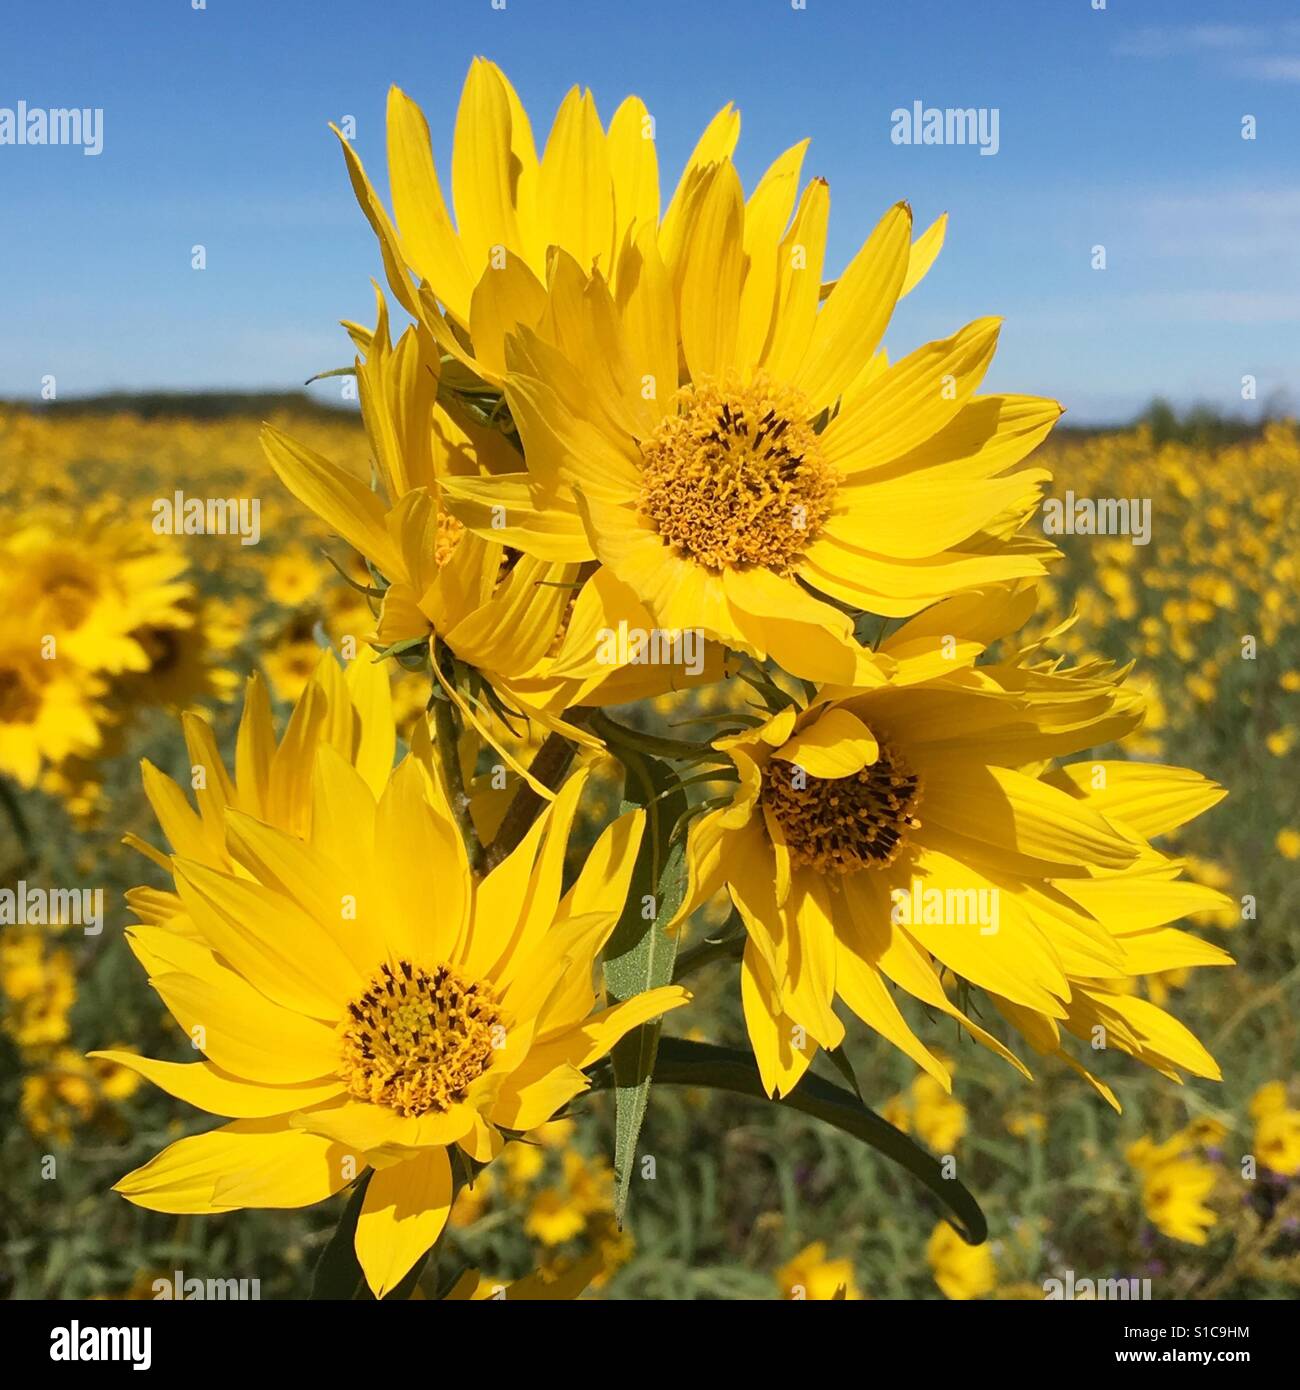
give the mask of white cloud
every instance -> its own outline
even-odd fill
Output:
[[[1273,57],[1254,59],[1237,64],[1235,70],[1244,75],[1272,81],[1300,82],[1300,56],[1293,57]]]
[[[1202,257],[1212,261],[1253,260],[1264,266],[1300,262],[1300,188],[1218,187],[1212,191],[1152,193],[1134,207],[1136,228],[1157,255]]]
[[[1233,50],[1251,46],[1258,42],[1262,33],[1261,29],[1238,25],[1199,25],[1186,27],[1163,27],[1149,26],[1136,30],[1120,39],[1114,51],[1121,56],[1142,57],[1163,57],[1192,52]]]
[[[1236,75],[1271,81],[1300,82],[1300,20],[1286,20],[1255,25],[1219,24],[1138,28],[1123,36],[1113,48],[1117,56],[1146,59],[1198,56],[1214,58]]]

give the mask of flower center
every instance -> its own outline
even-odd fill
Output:
[[[465,1097],[468,1086],[488,1069],[500,1033],[502,1016],[491,988],[482,981],[468,982],[444,964],[431,972],[400,959],[395,967],[385,963],[363,994],[349,1004],[342,1031],[343,1061],[339,1074],[354,1097],[390,1107],[403,1116],[418,1116],[430,1110],[445,1111]]]
[[[797,562],[829,516],[837,476],[822,458],[818,437],[807,421],[809,407],[799,392],[759,377],[747,386],[734,388],[708,384],[688,386],[679,393],[677,413],[664,419],[649,438],[641,441],[644,480],[639,508],[674,552],[715,571],[741,565],[759,565],[784,575]]]
[[[34,722],[40,709],[40,697],[35,687],[17,668],[0,668],[0,723],[14,724]]]
[[[43,591],[44,611],[66,629],[75,629],[84,621],[92,606],[97,592],[95,584],[88,578],[80,574],[64,573],[50,578]]]
[[[761,801],[783,831],[794,868],[809,866],[822,873],[850,874],[865,868],[884,868],[893,862],[906,842],[907,832],[920,828],[921,821],[913,814],[921,799],[921,782],[889,744],[880,740],[878,761],[845,778],[828,779],[811,776],[797,765],[781,759],[771,758],[764,770]]]

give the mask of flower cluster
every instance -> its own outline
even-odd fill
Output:
[[[919,1069],[906,1099],[865,1099],[944,1153],[967,1132],[939,1022],[1028,1078],[1032,1055],[1071,1068],[1118,1110],[1126,1056],[1171,1080],[1219,1077],[1218,1064],[1150,982],[1232,958],[1176,922],[1234,909],[1167,841],[1225,795],[1201,774],[1125,755],[1149,708],[1120,653],[1078,649],[1049,573],[1061,554],[1035,518],[1051,472],[1031,457],[1061,415],[1054,400],[982,392],[1001,322],[983,317],[899,355],[881,346],[898,302],[922,282],[944,244],[945,219],[917,233],[907,203],[890,206],[837,277],[826,264],[830,187],[801,177],[806,141],[780,153],[748,191],[733,162],[740,117],[728,106],[708,126],[665,200],[649,113],[630,97],[604,126],[589,92],[570,92],[539,155],[526,111],[499,69],[478,59],[465,80],[446,199],[423,113],[396,88],[388,103],[389,211],[346,139],[346,169],[385,266],[373,327],[348,323],[368,459],[330,458],[285,420],[262,432],[266,459],[318,530],[341,539],[352,648],[322,656],[306,632],[265,674],[294,705],[278,734],[266,678],[249,681],[232,759],[202,718],[184,717],[190,775],[178,782],[146,762],[143,785],[166,844],[129,835],[166,883],[131,893],[130,948],[201,1059],[182,1064],[115,1049],[96,1055],[227,1123],[179,1140],[117,1183],[129,1202],[169,1214],[308,1206],[345,1191],[357,1268],[377,1298],[408,1290],[427,1253],[526,1140],[597,1089],[615,1092],[614,1171],[566,1162],[566,1187],[537,1195],[528,1230],[544,1246],[560,1245],[608,1208],[623,1214],[651,1083],[718,1087],[812,1106],[830,1087],[852,1133],[883,1125],[856,1094],[809,1070],[822,1052],[859,1088],[848,1045],[853,1018],[892,1044]],[[90,567],[36,522],[6,542],[27,600],[89,674],[147,670],[141,632],[195,621],[173,560],[102,536],[113,558]],[[997,1281],[975,1200],[918,1150],[915,1165],[962,1225],[938,1225],[926,1253],[950,1297],[985,1295]],[[692,1001],[679,980],[732,965],[748,1049],[661,1035],[660,1019]],[[1184,1234],[1203,1223],[1194,1159],[1155,1148],[1133,1152],[1166,1229]],[[22,779],[81,750],[55,691],[20,673],[0,689],[64,733],[5,761]],[[309,553],[287,545],[265,567],[266,590],[288,609],[322,600]],[[813,1245],[781,1272],[782,1287],[855,1298],[854,1273]],[[1166,600],[1170,641],[1224,600],[1222,573]],[[1136,586],[1108,550],[1097,582],[1123,615]],[[1265,1114],[1278,1153],[1295,1147],[1283,1110]],[[394,671],[421,696],[394,704]],[[683,738],[687,704],[706,728]],[[1263,492],[1261,517],[1285,526]]]

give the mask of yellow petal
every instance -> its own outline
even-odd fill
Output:
[[[145,1165],[126,1175],[114,1188],[135,1205],[156,1211],[172,1213],[211,1213],[247,1207],[296,1208],[313,1204],[335,1194],[351,1179],[345,1173],[346,1151],[326,1139],[289,1129],[280,1119],[240,1120],[216,1130],[176,1141]]]
[[[978,388],[993,358],[1001,323],[997,318],[982,318],[971,323],[950,338],[926,344],[875,377],[864,389],[847,394],[841,410],[821,436],[826,460],[853,475],[887,463],[933,437],[951,421]]]
[[[224,1071],[253,1082],[276,1085],[307,1082],[334,1073],[340,1057],[334,1029],[272,1003],[228,969],[212,980],[176,972],[151,976],[151,982],[179,1024],[198,1045],[198,1049]]]
[[[268,425],[263,427],[262,440],[268,459],[287,488],[311,511],[370,560],[390,579],[405,577],[405,567],[385,524],[385,507],[378,496],[358,480],[326,459]]]
[[[825,180],[818,178],[810,181],[801,199],[792,224],[779,248],[775,310],[771,326],[760,364],[777,381],[791,381],[805,357],[816,323],[830,204],[829,188]]]
[[[182,900],[203,937],[244,978],[276,1002],[297,1012],[335,1024],[361,981],[345,955],[291,899],[246,878],[219,872],[197,863],[177,859],[175,866],[177,887]]]
[[[645,105],[638,97],[630,96],[619,106],[610,122],[607,138],[609,163],[613,182],[615,207],[616,248],[628,231],[638,224],[657,230],[660,206],[658,168],[655,142],[652,136],[653,124]]]
[[[715,166],[703,191],[684,245],[680,302],[680,331],[683,350],[694,381],[720,377],[733,362],[736,346],[743,267],[743,193],[734,167],[729,162]]]
[[[748,375],[758,363],[768,339],[776,306],[776,294],[781,258],[781,245],[798,191],[798,180],[808,142],[804,140],[786,151],[773,162],[758,183],[746,204],[744,223],[744,247],[747,265],[741,301],[736,358],[736,365],[741,374]]]
[[[911,244],[905,277],[898,298],[904,297],[916,287],[929,271],[942,248],[945,237],[948,215],[945,211],[921,234]]]
[[[865,724],[848,710],[836,708],[828,710],[797,733],[773,753],[774,757],[797,764],[813,777],[837,779],[849,776],[875,762],[879,752],[877,741]]]
[[[799,365],[793,384],[807,395],[815,411],[833,403],[856,376],[878,347],[898,299],[908,261],[912,212],[904,202],[888,211],[841,276],[835,289],[817,315],[807,353]]]
[[[477,281],[488,265],[491,248],[498,246],[524,254],[513,191],[520,174],[512,146],[513,116],[506,87],[496,66],[476,57],[471,64],[458,109],[452,160],[453,199],[471,283]]]
[[[404,1162],[375,1170],[371,1175],[357,1224],[354,1243],[356,1254],[372,1293],[380,1299],[398,1285],[414,1264],[437,1240],[447,1220],[452,1198],[452,1177],[446,1149],[435,1149]]]
[[[427,122],[420,108],[395,85],[389,90],[387,112],[388,162],[393,205],[403,252],[419,277],[427,279],[452,316],[467,326],[472,280],[460,242],[447,211],[434,162]]]
[[[234,1119],[258,1119],[287,1114],[332,1098],[342,1091],[343,1083],[335,1077],[298,1085],[270,1086],[253,1084],[227,1074],[210,1062],[179,1063],[156,1060],[125,1051],[108,1049],[89,1052],[88,1057],[101,1058],[139,1074],[169,1095],[212,1114]]]
[[[587,273],[598,265],[607,272],[612,268],[614,236],[614,192],[609,150],[591,93],[573,88],[567,93],[557,113],[540,165],[536,213],[540,239],[547,245],[557,245],[572,255]]]

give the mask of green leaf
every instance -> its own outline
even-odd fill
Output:
[[[372,1170],[367,1169],[354,1186],[345,1210],[317,1263],[310,1296],[311,1300],[353,1300],[364,1281],[364,1276],[355,1254],[354,1242],[356,1228]]]
[[[626,746],[612,746],[625,769],[623,812],[643,806],[648,820],[624,909],[604,951],[604,978],[609,1001],[614,1004],[672,981],[677,939],[663,929],[680,904],[684,891],[683,840],[674,841],[672,832],[687,809],[686,797],[674,772],[666,764]],[[639,1135],[645,1117],[661,1026],[655,1019],[626,1034],[611,1051],[615,1104],[616,1219],[621,1223],[627,1202]],[[642,903],[650,895],[654,901],[653,921],[643,918]]]
[[[864,1105],[848,1091],[809,1071],[790,1094],[773,1102],[807,1114],[865,1142],[919,1179],[947,1208],[949,1220],[968,1244],[981,1244],[987,1236],[987,1223],[975,1198],[958,1180],[945,1178],[938,1162],[908,1137]],[[743,1051],[670,1037],[660,1040],[652,1077],[656,1083],[717,1089],[761,1100],[769,1100],[752,1054]],[[609,1065],[602,1060],[591,1071],[593,1090],[606,1089],[615,1082]]]
[[[627,765],[623,752],[637,753],[646,757],[690,761],[705,759],[726,761],[725,755],[720,754],[707,743],[665,738],[640,731],[618,723],[597,708],[588,716],[588,728],[609,745],[612,753]]]

